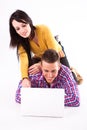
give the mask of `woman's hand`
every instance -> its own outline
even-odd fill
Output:
[[[31,87],[31,83],[28,78],[24,78],[22,81],[21,86],[25,87],[26,88]]]
[[[63,51],[61,50],[62,51],[58,52],[58,54],[60,58],[65,57],[65,55]]]
[[[34,74],[38,73],[41,69],[41,62],[37,63],[35,63],[35,64],[29,67],[29,72],[28,70],[29,74]]]

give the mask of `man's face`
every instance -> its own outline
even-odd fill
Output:
[[[47,82],[51,84],[58,74],[58,72],[60,68],[60,64],[57,62],[52,63],[48,63],[44,61],[42,61],[42,71],[43,75]]]

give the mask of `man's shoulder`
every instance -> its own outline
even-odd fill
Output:
[[[69,70],[70,72],[70,68],[62,64],[61,67],[61,68],[65,70]]]
[[[64,65],[61,65],[60,72],[67,74],[65,73],[70,74],[71,72],[70,68]]]
[[[42,72],[39,72],[33,75],[29,75],[30,78],[35,80],[39,80],[42,76]]]
[[[70,69],[70,68],[64,65],[61,65],[61,68],[60,68],[58,77],[62,80],[60,81],[64,81],[64,83],[67,79],[67,82],[71,82],[69,81],[73,79],[73,77],[72,73]]]

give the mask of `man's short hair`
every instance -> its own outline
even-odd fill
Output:
[[[42,62],[43,60],[49,63],[53,63],[57,61],[60,62],[60,59],[58,55],[57,51],[56,51],[53,49],[47,49],[43,54],[41,60]]]

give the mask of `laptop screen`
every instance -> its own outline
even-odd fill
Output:
[[[26,116],[37,116],[52,117],[63,117],[64,115],[64,89],[52,88],[22,88],[21,91],[21,115]]]

